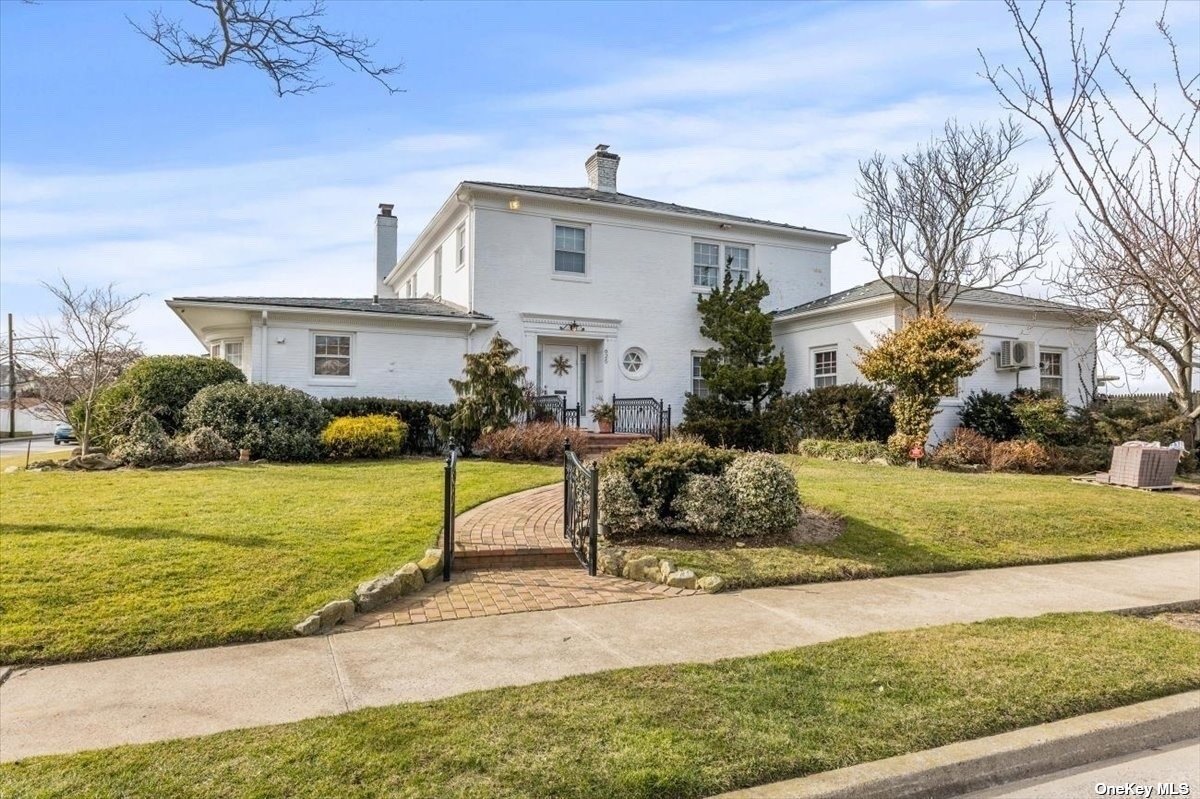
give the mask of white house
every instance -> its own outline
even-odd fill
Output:
[[[587,187],[555,187],[468,181],[459,184],[404,253],[397,258],[397,221],[385,203],[376,219],[376,296],[367,298],[179,297],[167,302],[212,354],[238,364],[251,381],[287,384],[318,396],[386,396],[447,402],[454,398],[447,379],[461,375],[462,355],[482,349],[496,332],[515,343],[540,394],[563,396],[566,406],[586,408],[610,397],[652,397],[674,407],[677,422],[686,393],[703,390],[698,357],[711,344],[700,336],[696,297],[719,283],[727,270],[747,278],[759,271],[771,286],[770,309],[780,309],[776,336],[787,357],[790,390],[855,378],[852,347],[897,320],[893,301],[867,287],[831,295],[831,252],[850,238],[841,234],[655,201],[617,192],[618,156],[600,144],[586,161]],[[974,304],[959,300],[984,327],[989,341],[1032,340],[1062,354],[1063,392],[1073,391],[1077,364],[1088,381],[1093,373],[1094,330],[1072,327],[1059,306],[991,292]],[[1015,372],[991,373],[985,366],[975,378],[990,388],[1013,383]]]

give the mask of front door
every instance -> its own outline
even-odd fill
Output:
[[[574,408],[578,402],[580,379],[579,348],[575,346],[550,344],[544,344],[542,348],[541,369],[541,384],[539,393],[546,395],[556,395],[564,397],[567,408]]]

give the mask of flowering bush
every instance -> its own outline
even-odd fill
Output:
[[[647,519],[629,479],[622,472],[609,470],[602,474],[598,489],[599,508],[602,522],[609,527],[611,531],[620,534],[629,534],[638,532],[646,526]]]
[[[578,451],[586,445],[588,439],[586,431],[575,428],[566,428],[553,422],[535,422],[523,425],[514,426],[486,432],[476,441],[474,449],[489,458],[504,460],[537,461],[562,461],[564,440],[570,440],[572,448]]]
[[[227,440],[210,427],[200,427],[187,434],[176,439],[176,449],[181,458],[189,462],[204,462],[234,460],[238,457],[237,449]]]
[[[801,503],[794,475],[780,460],[766,453],[749,453],[740,456],[725,470],[724,478],[734,502],[735,512],[728,534],[737,536],[761,534],[777,534],[791,529],[800,521]]]
[[[176,460],[176,453],[158,420],[150,413],[141,413],[135,417],[126,434],[113,437],[110,455],[112,459],[132,466],[143,467],[167,463]]]
[[[998,442],[992,447],[991,468],[996,471],[1016,471],[1034,473],[1048,470],[1051,465],[1051,458],[1046,448],[1040,443],[1030,440],[1012,440],[1014,441]]]
[[[932,456],[933,463],[944,468],[957,468],[967,466],[985,466],[990,463],[994,441],[974,430],[964,427],[960,427],[955,430],[950,438],[937,447]]]
[[[672,506],[676,523],[693,532],[704,535],[731,534],[734,511],[733,496],[723,476],[695,474],[688,477]]]
[[[379,414],[375,415],[338,417],[331,421],[322,433],[321,440],[330,458],[381,458],[396,457],[401,454],[408,430],[408,426],[393,416]]]

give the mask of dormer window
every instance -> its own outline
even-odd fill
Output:
[[[558,273],[581,275],[586,274],[586,228],[563,225],[555,225],[555,238],[554,271]]]

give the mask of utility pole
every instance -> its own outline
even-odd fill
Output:
[[[8,438],[15,438],[16,375],[14,348],[14,338],[13,315],[10,311],[7,315],[8,357],[9,387],[9,398],[8,419],[9,423]]]

